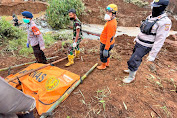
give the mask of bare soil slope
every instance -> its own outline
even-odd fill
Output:
[[[38,13],[39,13],[46,10],[48,5],[47,3],[39,2],[16,2],[12,3],[8,3],[0,4],[0,16],[6,15],[4,16],[9,16],[13,15],[14,12],[16,15],[21,15],[21,12],[25,11],[29,11],[35,14]]]
[[[123,35],[116,38],[116,44],[114,48],[112,53],[112,57],[110,67],[103,71],[98,70],[96,69],[69,97],[55,110],[54,114],[54,118],[66,118],[68,115],[72,118],[104,118],[102,117],[111,118],[123,118],[127,117],[136,118],[149,118],[153,116],[156,118],[160,116],[162,118],[175,118],[177,115],[177,95],[176,91],[177,79],[177,64],[176,62],[177,58],[176,47],[166,43],[162,50],[161,50],[155,63],[155,70],[151,70],[144,59],[143,62],[137,74],[135,83],[129,84],[123,84],[122,81],[123,78],[128,75],[123,73],[123,70],[127,68],[126,62],[130,57],[134,46],[133,41],[134,37],[130,37],[125,35]],[[81,46],[82,55],[83,60],[75,60],[75,64],[67,68],[63,66],[67,63],[67,60],[64,61],[54,66],[56,66],[65,69],[80,75],[84,75],[95,63],[100,62],[99,57],[99,41],[91,40],[83,40]],[[20,63],[32,61],[33,59],[22,58],[12,57],[8,53],[3,56],[0,56],[0,68]],[[58,52],[57,50],[61,48],[61,42],[58,42],[58,44],[53,45],[44,52],[48,57],[58,55],[62,58],[66,56],[67,49]],[[0,72],[0,76],[6,77],[8,72]],[[19,68],[12,71],[13,74],[21,70],[23,68]],[[104,99],[105,106],[99,101]],[[39,117],[37,113],[35,117]],[[173,78],[174,81],[170,80]]]

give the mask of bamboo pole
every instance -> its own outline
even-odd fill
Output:
[[[61,59],[60,59],[51,63],[51,64],[47,64],[41,67],[37,68],[33,70],[31,70],[25,73],[20,75],[8,80],[7,82],[11,82],[17,79],[29,74],[44,68],[50,66],[52,64],[55,64],[64,60],[68,58],[66,57]]]
[[[35,61],[31,62],[30,62],[17,65],[4,68],[0,69],[0,71],[4,71],[10,69],[8,68],[12,69],[17,68],[22,66],[29,65],[35,63]],[[56,57],[47,58],[47,60],[49,60],[54,59],[60,57],[58,56],[54,56]]]
[[[73,85],[70,89],[68,89],[62,97],[57,101],[55,103],[46,113],[47,115],[49,113],[50,114],[54,109],[58,107],[59,104],[69,96],[72,92],[73,90],[74,92],[74,89],[78,87],[78,86],[91,72],[97,67],[98,63],[96,64],[83,76],[82,76],[81,80],[77,81],[77,83]],[[39,118],[44,118],[47,116],[43,115]]]

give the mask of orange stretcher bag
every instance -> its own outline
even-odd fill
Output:
[[[19,87],[19,82],[21,82],[22,91],[26,94],[31,96],[35,98],[36,102],[36,107],[39,114],[40,116],[42,113],[46,113],[48,110],[66,91],[67,90],[80,79],[80,76],[66,70],[61,69],[57,67],[51,66],[49,66],[45,68],[32,73],[23,77],[19,78],[20,79],[9,83],[10,84],[14,87]],[[40,64],[37,63],[33,64],[16,74],[15,75],[11,75],[6,78],[11,79],[14,77],[24,73],[30,70],[38,68],[42,66],[44,66],[44,64]]]

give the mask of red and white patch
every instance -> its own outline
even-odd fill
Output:
[[[35,36],[36,35],[40,35],[41,33],[39,29],[35,26],[34,27],[33,25],[32,30]]]

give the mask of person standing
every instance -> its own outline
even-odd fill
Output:
[[[32,21],[33,16],[32,13],[30,13],[29,11],[26,11],[22,12],[24,24],[25,22],[27,25],[28,30],[27,28],[28,36],[27,43],[27,47],[28,49],[30,44],[31,45],[33,49],[35,57],[36,57],[37,63],[41,63],[46,64],[47,62],[46,58],[43,51],[45,48],[45,44],[43,38],[43,37],[40,31],[37,27],[33,20]]]
[[[68,55],[68,60],[69,62],[64,66],[68,67],[74,64],[74,58],[76,58],[74,57],[79,58],[80,54],[80,50],[79,47],[80,43],[82,40],[82,27],[81,22],[78,18],[76,14],[76,10],[75,9],[71,9],[69,10],[69,14],[70,20],[74,21],[73,22],[73,44],[71,44],[70,48],[69,46]],[[74,54],[72,53],[74,53],[75,50],[75,57]]]
[[[18,19],[16,15],[14,13],[12,17],[13,17],[13,25],[15,26],[19,26]]]
[[[97,69],[102,70],[107,68],[105,67],[109,67],[110,59],[110,52],[114,46],[115,41],[114,37],[116,33],[117,27],[116,14],[118,10],[118,9],[117,5],[113,4],[111,4],[107,6],[106,11],[105,18],[103,18],[107,21],[101,34],[100,39],[100,59],[102,63],[100,66],[97,66]]]
[[[148,63],[150,64],[155,60],[158,53],[162,47],[169,32],[171,28],[172,24],[171,20],[170,20],[165,12],[165,10],[169,3],[169,0],[154,0],[152,4],[151,3],[152,9],[152,13],[151,15],[147,17],[147,19],[143,21],[141,27],[140,26],[141,31],[135,39],[136,44],[133,50],[133,53],[131,57],[127,63],[128,65],[128,70],[124,70],[124,72],[129,73],[129,76],[122,81],[125,83],[130,83],[135,80],[135,76],[138,69],[142,61],[142,58],[149,53],[149,55],[147,58]]]

